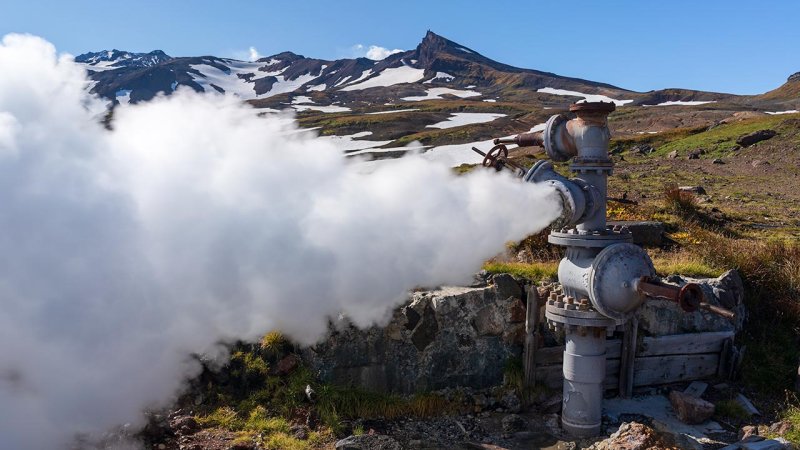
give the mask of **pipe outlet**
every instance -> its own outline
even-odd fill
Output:
[[[557,227],[570,226],[581,222],[584,218],[593,214],[599,205],[602,205],[605,198],[601,199],[601,194],[593,187],[579,179],[568,179],[555,171],[550,161],[540,160],[528,172],[525,177],[525,181],[537,183],[545,183],[554,187],[560,196],[562,205],[562,215],[552,224]]]

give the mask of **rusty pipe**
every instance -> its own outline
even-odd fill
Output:
[[[708,303],[704,301],[704,293],[698,284],[694,283],[688,283],[683,286],[677,286],[664,283],[648,277],[642,277],[638,283],[637,289],[640,294],[650,297],[663,299],[677,303],[685,312],[693,312],[699,309],[724,317],[730,320],[735,319],[735,313],[724,308]]]
[[[534,132],[532,133],[523,133],[516,136],[503,138],[498,138],[494,139],[494,145],[503,144],[515,144],[521,147],[543,146],[543,132]]]

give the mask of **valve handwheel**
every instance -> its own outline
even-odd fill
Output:
[[[503,159],[507,158],[508,154],[508,150],[506,146],[502,144],[500,144],[493,147],[485,156],[482,163],[483,167],[497,167],[498,159]]]

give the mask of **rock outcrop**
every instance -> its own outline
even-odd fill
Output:
[[[327,340],[315,346],[303,350],[303,357],[325,380],[347,385],[354,385],[373,390],[407,393],[461,386],[467,386],[480,389],[501,384],[506,363],[510,357],[521,355],[524,333],[525,309],[520,286],[510,275],[497,275],[493,286],[477,287],[446,287],[431,291],[413,293],[408,304],[396,310],[388,326],[360,330],[345,323],[338,324]]]

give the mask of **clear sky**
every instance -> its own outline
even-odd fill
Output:
[[[211,55],[244,57],[251,46],[264,56],[287,50],[316,58],[333,59],[357,55],[356,45],[376,45],[392,49],[413,49],[428,29],[503,63],[603,82],[638,91],[675,87],[746,94],[761,93],[781,85],[791,73],[800,71],[800,0],[592,1],[543,1],[343,0],[246,1],[168,0],[119,1],[109,0],[0,0],[0,33],[23,32],[39,35],[53,42],[60,50],[75,54],[113,48],[132,51],[161,49],[173,56]]]

